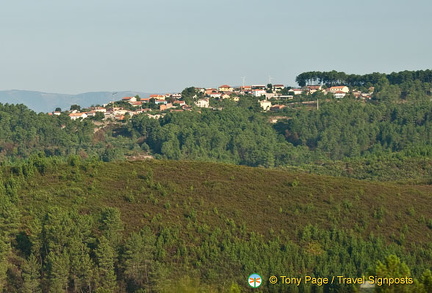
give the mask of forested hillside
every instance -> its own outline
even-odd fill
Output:
[[[430,291],[432,252],[432,212],[429,206],[431,190],[430,186],[408,186],[378,183],[373,184],[354,180],[213,163],[176,161],[110,162],[84,161],[73,155],[66,164],[56,159],[33,156],[26,163],[1,168],[1,198],[0,285],[4,292],[199,292],[236,292],[247,289],[247,276],[257,272],[264,278],[263,291],[285,290],[287,285],[267,283],[267,278],[272,275],[285,275],[300,277],[307,275],[324,277],[339,274],[351,277],[374,275],[381,277],[397,277],[390,264],[398,266],[404,276],[417,279],[407,290]],[[335,284],[322,287],[292,286],[288,290],[342,290],[349,293],[358,287]]]
[[[48,156],[79,155],[83,158],[91,157],[107,161],[122,159],[126,156],[153,155],[160,159],[214,161],[253,166],[292,168],[334,175],[342,175],[362,179],[374,179],[397,180],[403,179],[403,173],[409,172],[415,180],[427,181],[431,174],[431,131],[432,104],[427,101],[400,103],[361,102],[351,99],[322,101],[319,110],[297,108],[285,111],[289,118],[272,125],[267,120],[267,116],[250,108],[253,101],[215,111],[207,109],[201,111],[170,113],[158,120],[142,115],[136,116],[126,123],[104,123],[94,124],[91,120],[73,121],[66,116],[52,116],[34,113],[22,105],[0,105],[0,154],[6,161],[14,161],[41,152]]]
[[[37,114],[23,105],[0,104],[0,288],[5,292],[174,292],[232,292],[247,291],[247,276],[258,272],[264,279],[263,291],[278,291],[286,289],[282,284],[271,285],[267,281],[270,275],[329,277],[333,275],[395,277],[411,277],[415,284],[398,288],[407,292],[432,292],[432,213],[430,207],[432,168],[432,104],[430,71],[357,76],[334,72],[315,72],[298,75],[299,84],[350,85],[353,91],[341,100],[320,92],[299,95],[291,100],[279,101],[287,107],[276,113],[263,112],[256,97],[245,95],[237,102],[231,100],[211,101],[215,108],[166,113],[158,120],[143,114],[119,121],[99,120],[72,120],[65,114],[57,115]],[[303,285],[288,289],[294,291],[354,292],[358,286],[333,284],[322,287]],[[372,91],[371,100],[356,99],[353,90]],[[156,160],[141,161],[145,156]],[[272,123],[276,114],[278,122]]]
[[[289,102],[279,115],[283,115],[276,124],[269,124],[272,113],[263,113],[256,97],[244,95],[238,103],[227,100],[213,102],[218,109],[196,109],[192,111],[168,113],[160,119],[153,119],[145,115],[137,115],[122,122],[100,122],[93,120],[73,121],[65,114],[58,116],[49,116],[41,113],[37,114],[22,105],[0,104],[0,156],[7,161],[12,161],[42,152],[47,156],[57,156],[78,155],[83,158],[90,157],[108,161],[151,155],[157,158],[180,160],[216,161],[243,165],[286,168],[365,179],[402,180],[404,173],[409,173],[411,178],[427,183],[431,175],[431,153],[432,135],[431,70],[419,71],[405,71],[391,74],[375,73],[363,75],[347,74],[343,72],[305,72],[296,77],[299,84],[349,85],[352,91],[373,87],[372,100],[360,100],[349,94],[345,99],[335,99],[318,92],[311,95],[302,95]],[[297,100],[320,100],[319,110],[305,106],[298,106]],[[185,95],[192,101],[194,95]]]

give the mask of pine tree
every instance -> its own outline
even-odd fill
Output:
[[[103,232],[105,239],[108,240],[111,246],[116,249],[120,243],[122,236],[122,232],[124,228],[123,222],[121,220],[120,215],[120,211],[116,208],[106,207],[108,208],[104,208],[101,214],[101,223],[100,228]]]
[[[93,286],[94,272],[94,264],[92,260],[89,255],[90,251],[86,244],[79,241],[79,239],[75,239],[71,241],[71,246],[69,250],[71,264],[70,275],[72,282],[73,280],[74,291],[78,292],[83,291],[90,291]]]
[[[95,252],[98,266],[98,275],[99,287],[110,292],[115,292],[116,288],[115,260],[115,255],[116,257],[115,251],[108,240],[104,236],[100,236],[98,246]]]
[[[137,289],[142,288],[148,289],[151,281],[150,274],[152,272],[154,263],[155,237],[151,233],[150,229],[145,228],[139,232],[141,233],[133,233],[125,245],[124,259],[124,274],[131,282],[131,286]]]
[[[31,254],[28,259],[23,266],[23,270],[22,274],[23,280],[23,292],[26,293],[34,293],[41,292],[39,285],[40,279],[40,273],[39,268],[40,270],[41,266],[37,259],[37,257],[33,254]]]
[[[49,270],[49,284],[50,292],[56,293],[61,292],[66,292],[68,288],[68,281],[70,266],[69,254],[65,251],[59,254],[52,251],[48,255],[47,259],[47,263]]]

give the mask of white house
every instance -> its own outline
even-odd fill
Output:
[[[213,92],[209,94],[210,97],[215,98],[221,98],[222,94],[218,92]]]
[[[223,85],[221,86],[217,89],[221,92],[232,92],[233,90],[233,88],[231,86],[227,85]]]
[[[88,117],[89,116],[85,113],[70,113],[69,116],[71,120],[84,119]]]
[[[293,96],[298,95],[302,94],[303,90],[301,89],[290,89],[289,92],[290,94],[291,92]]]
[[[124,101],[129,102],[136,102],[137,101],[136,97],[125,97],[121,99]]]
[[[209,108],[210,104],[209,106],[209,99],[199,99],[196,103],[195,101],[196,106],[202,108]]]
[[[255,97],[260,97],[266,94],[266,91],[263,89],[254,89],[253,88],[252,93]]]
[[[260,100],[260,105],[263,109],[265,111],[271,110],[269,109],[272,107],[272,103],[271,102],[266,100],[262,100],[261,102]]]
[[[280,91],[284,89],[284,85],[282,84],[274,84],[273,86],[273,90],[276,91]]]
[[[142,98],[139,100],[143,103],[149,103],[151,99],[150,97],[146,98]]]
[[[346,94],[345,92],[341,91],[337,91],[333,93],[334,97],[337,98],[344,98]]]

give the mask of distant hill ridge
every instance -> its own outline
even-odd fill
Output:
[[[105,92],[88,92],[74,95],[70,94],[48,93],[36,91],[16,90],[7,90],[5,91],[0,91],[0,103],[19,104],[23,104],[36,112],[50,112],[59,107],[63,110],[69,109],[71,105],[78,104],[83,107],[99,104],[105,104],[115,100],[120,100],[122,97],[139,95],[142,97],[146,97],[154,93],[148,93],[133,91]]]

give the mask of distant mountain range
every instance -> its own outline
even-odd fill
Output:
[[[5,91],[0,91],[0,103],[19,104],[23,104],[36,112],[51,112],[55,110],[55,108],[59,107],[63,110],[69,110],[71,105],[76,104],[80,105],[82,107],[88,107],[92,105],[100,105],[119,100],[124,97],[138,95],[141,97],[147,97],[151,94],[149,93],[127,91],[113,92],[90,92],[74,95],[66,94],[48,93],[35,91],[15,90],[9,90]]]

